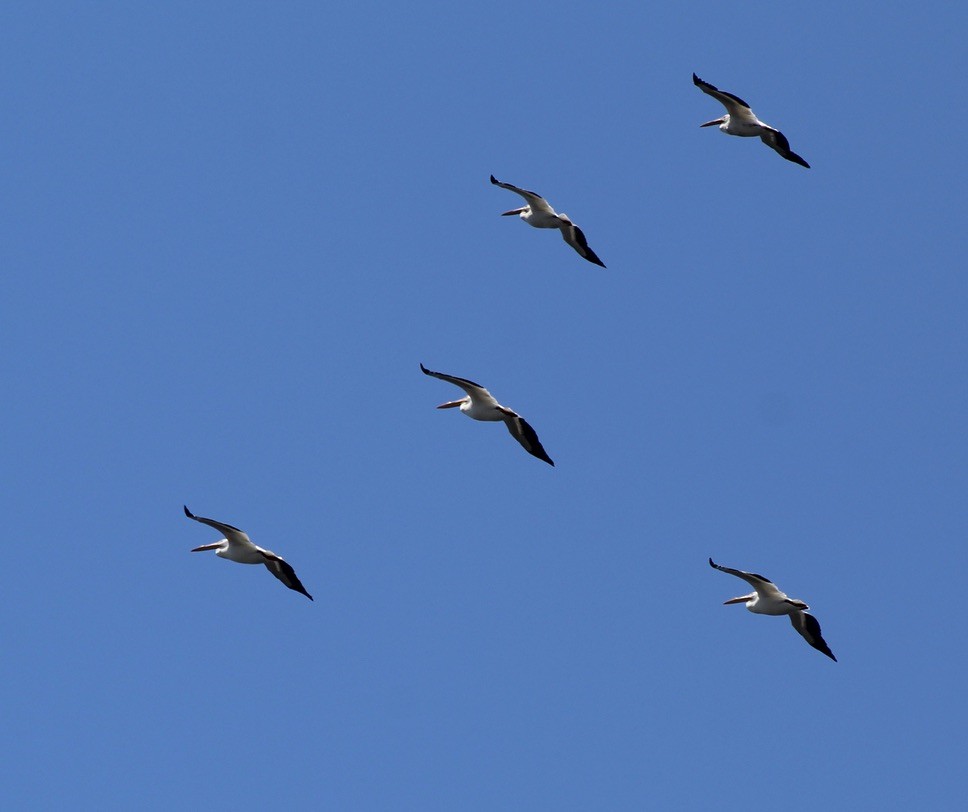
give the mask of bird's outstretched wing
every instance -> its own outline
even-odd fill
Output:
[[[743,579],[752,586],[759,595],[765,598],[772,598],[780,600],[784,600],[788,597],[778,589],[773,582],[761,575],[755,573],[743,571],[718,565],[709,557],[709,563],[711,567]]]
[[[580,228],[569,221],[563,225],[560,230],[564,239],[580,256],[588,261],[604,268],[607,267],[589,246],[586,237]]]
[[[532,211],[542,211],[551,214],[555,213],[547,200],[535,192],[526,190],[508,183],[500,182],[491,174],[490,179],[491,183],[500,187],[514,192],[524,198],[531,207]]]
[[[822,637],[820,624],[814,616],[804,611],[790,613],[791,623],[798,633],[814,648],[822,652],[836,662],[836,658]]]
[[[810,166],[801,156],[791,151],[788,140],[779,130],[771,129],[762,133],[760,137],[763,142],[777,152],[781,157],[810,169]]]
[[[245,532],[231,525],[208,518],[197,516],[190,512],[187,506],[183,506],[185,514],[188,518],[207,525],[217,530],[221,533],[228,539],[234,538],[241,541],[251,541]]]
[[[496,401],[486,388],[470,380],[454,376],[439,372],[429,370],[420,363],[421,371],[425,374],[451,383],[463,389],[472,399],[492,403],[496,405]]]
[[[528,453],[554,466],[554,462],[548,455],[544,449],[535,431],[527,421],[512,410],[505,407],[500,407],[504,416],[505,423],[510,433]]]
[[[270,572],[287,587],[300,593],[313,600],[312,594],[311,596],[296,575],[292,566],[282,558],[270,551],[259,548],[265,560],[265,565]]]
[[[701,79],[693,72],[693,83],[705,93],[718,100],[727,110],[731,117],[735,116],[740,117],[752,117],[750,105],[736,95],[720,90],[715,86]]]

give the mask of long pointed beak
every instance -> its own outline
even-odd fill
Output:
[[[444,403],[436,407],[437,409],[441,409],[457,407],[461,406],[464,400],[460,400]]]
[[[725,601],[723,605],[727,605],[741,603],[745,603],[752,599],[755,596],[752,594],[750,595],[742,596],[733,598]]]
[[[709,121],[698,126],[703,127],[716,126],[720,125],[724,122],[724,118],[722,116],[721,118]]]
[[[525,210],[526,207],[522,207],[517,209],[506,211],[501,214],[501,216],[518,215]]]
[[[222,542],[218,542],[216,543],[208,544],[197,547],[192,549],[191,552],[195,552],[212,550],[221,547]]]

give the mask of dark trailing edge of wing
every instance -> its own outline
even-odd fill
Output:
[[[421,363],[420,364],[421,371],[425,374],[449,382],[456,381],[460,381],[468,385],[481,389],[486,388],[481,385],[467,379],[457,377],[429,370]]]
[[[267,569],[279,580],[287,587],[304,595],[312,601],[313,597],[310,595],[296,575],[291,565],[280,557],[264,551],[263,555]]]
[[[573,225],[576,240],[584,253],[578,252],[582,257],[588,261],[605,268],[606,266],[589,246],[586,238],[582,230],[577,226]]]
[[[837,662],[837,659],[823,639],[819,622],[814,616],[806,612],[802,612],[801,615],[803,619],[805,628],[810,637],[803,637],[811,646]],[[791,621],[796,629],[796,624],[791,614]]]
[[[529,443],[532,447],[530,453],[534,456],[546,462],[554,467],[555,463],[546,452],[538,438],[536,432],[522,417],[521,421],[523,433]]]
[[[793,152],[790,148],[788,140],[780,131],[771,128],[767,133],[763,133],[760,137],[763,142],[785,159],[810,169],[810,165],[800,156]]]
[[[519,415],[509,410],[506,413],[519,423],[521,431],[522,438],[515,437],[513,429],[509,423],[508,425],[509,431],[519,442],[525,449],[528,453],[554,466],[555,464],[543,447],[533,427]],[[527,442],[521,442],[522,439]]]
[[[216,529],[227,528],[239,533],[243,533],[245,532],[225,522],[219,522],[215,520],[196,516],[195,514],[191,513],[187,506],[183,505],[185,515],[189,518],[208,525]]]
[[[696,86],[703,90],[708,89],[716,92],[731,99],[746,108],[751,109],[749,104],[734,94],[721,90],[715,86],[701,79],[693,72],[693,81]]]
[[[497,185],[510,191],[521,192],[534,197],[543,199],[541,195],[533,191],[523,189],[504,182],[498,181],[493,174],[490,177],[490,182],[495,185]]]
[[[777,146],[785,152],[791,152],[789,142],[783,133],[774,129],[773,133]]]
[[[742,575],[747,575],[775,586],[774,582],[764,576],[750,572],[742,572],[741,576],[740,571],[716,564],[710,557],[709,562],[710,566],[718,570],[722,571],[742,577]]]

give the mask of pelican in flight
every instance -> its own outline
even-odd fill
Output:
[[[287,587],[300,593],[313,600],[296,575],[291,565],[274,553],[254,545],[245,532],[228,524],[194,515],[184,506],[185,515],[189,518],[214,528],[225,536],[220,541],[193,548],[192,552],[215,550],[217,556],[243,564],[264,564],[271,573]]]
[[[791,150],[787,139],[781,132],[759,120],[754,114],[747,103],[735,95],[722,91],[701,79],[693,72],[693,83],[705,93],[716,99],[726,107],[727,115],[700,125],[702,127],[718,125],[720,130],[729,135],[745,137],[758,137],[782,157],[809,169],[809,164],[800,156]]]
[[[474,419],[484,421],[503,421],[512,435],[528,453],[554,466],[554,463],[544,450],[534,429],[519,415],[512,410],[498,403],[487,389],[469,380],[429,370],[421,362],[420,367],[424,374],[449,382],[463,389],[467,394],[464,398],[444,403],[436,408],[440,409],[458,407],[465,414]]]
[[[790,598],[766,578],[760,575],[717,565],[710,557],[709,562],[711,567],[738,577],[748,582],[756,591],[752,593],[725,601],[724,605],[745,603],[748,610],[754,613],[769,615],[788,615],[795,630],[813,647],[836,661],[835,657],[822,637],[820,625],[816,618],[807,613],[808,605],[802,601]]]
[[[583,232],[563,213],[557,214],[546,199],[534,192],[525,190],[510,184],[501,182],[491,175],[490,180],[492,184],[514,192],[524,198],[529,205],[503,212],[501,216],[519,215],[522,220],[535,228],[558,228],[566,242],[584,259],[602,267],[607,267],[589,246]]]

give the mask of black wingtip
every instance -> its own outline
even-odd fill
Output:
[[[811,646],[825,655],[837,663],[837,658],[822,639],[818,641],[809,643]]]
[[[493,174],[491,174],[490,177],[490,182],[495,185],[499,185],[499,181],[497,180]]]
[[[190,512],[186,505],[183,505],[184,512],[187,517],[193,519],[196,517]]]
[[[785,151],[780,153],[782,157],[791,162],[795,163],[808,169],[811,168],[808,162],[800,156],[790,150],[787,142],[785,145]]]
[[[692,75],[692,76],[694,84],[698,86],[699,85],[700,85],[702,80],[699,79],[699,78],[694,71]]]
[[[587,240],[584,245],[585,253],[580,253],[580,256],[587,261],[600,267],[605,268],[607,267],[595,253],[591,248],[587,246]]]
[[[421,371],[425,374],[429,375],[432,373],[420,362],[420,367]]]
[[[709,561],[709,565],[714,568],[718,568],[718,565],[715,564],[711,557],[707,560]]]

